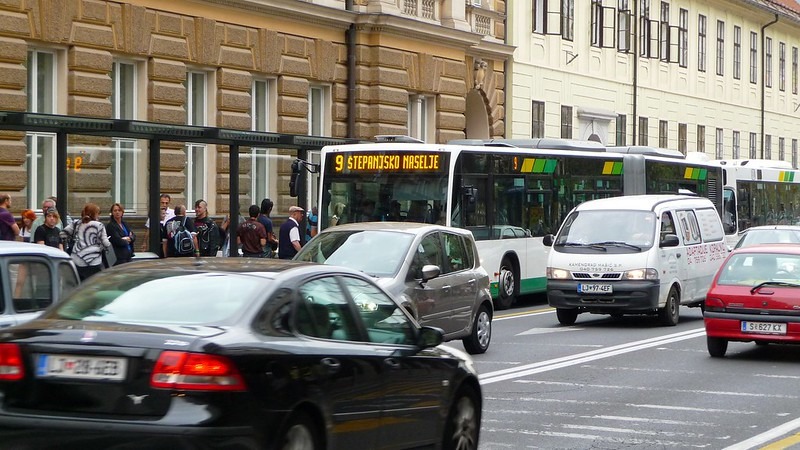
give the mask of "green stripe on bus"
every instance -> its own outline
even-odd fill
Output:
[[[546,292],[546,277],[540,277],[538,278],[534,278],[522,279],[520,285],[520,294],[522,295]],[[493,298],[498,298],[499,294],[497,281],[490,283],[490,292]]]
[[[544,173],[550,174],[554,173],[557,165],[557,160],[553,159],[546,159],[546,164],[544,169]]]
[[[614,162],[612,171],[612,175],[621,175],[623,171],[623,163],[621,162]]]
[[[542,173],[544,169],[547,160],[539,158],[537,158],[534,163],[533,172],[534,173]]]

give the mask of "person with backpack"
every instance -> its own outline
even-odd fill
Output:
[[[186,205],[179,204],[174,208],[175,216],[165,222],[166,240],[162,244],[165,257],[183,257],[200,256],[199,245],[198,247],[196,229],[194,225],[194,221],[189,219],[186,215]]]
[[[194,205],[196,216],[194,220],[194,225],[197,232],[197,241],[201,257],[216,256],[221,247],[222,241],[220,228],[212,218],[208,216],[207,202],[201,199],[196,201]]]
[[[77,268],[79,276],[82,282],[103,269],[103,254],[106,248],[110,248],[112,244],[108,237],[105,227],[99,220],[100,207],[93,203],[87,203],[82,209],[80,221],[76,221],[66,226],[60,233],[62,239],[73,238],[74,244],[71,253],[71,257]]]

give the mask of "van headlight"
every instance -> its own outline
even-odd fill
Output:
[[[567,279],[571,279],[570,272],[566,270],[562,269],[547,267],[546,270],[546,277],[549,279],[560,279],[562,280]]]
[[[648,268],[646,269],[636,269],[627,271],[623,273],[622,278],[624,280],[658,280],[658,273],[656,269]]]

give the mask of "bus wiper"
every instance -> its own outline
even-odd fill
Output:
[[[635,245],[620,241],[605,241],[603,242],[598,242],[590,244],[591,245],[605,246],[610,245],[621,246],[633,249],[638,251],[642,251],[641,247]]]
[[[583,243],[577,242],[566,242],[562,244],[555,244],[556,246],[575,247],[587,247],[600,250],[607,251],[607,250],[604,246],[600,245]]]
[[[756,291],[762,287],[767,286],[795,287],[800,287],[800,284],[778,281],[765,281],[755,286],[750,290],[751,294],[755,294]]]

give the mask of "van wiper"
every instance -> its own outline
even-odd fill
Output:
[[[626,247],[632,249],[639,251],[643,250],[642,249],[642,248],[636,245],[635,245],[620,241],[605,241],[603,242],[598,242],[590,244],[591,245],[605,246],[610,245]]]
[[[555,244],[555,246],[574,247],[587,247],[600,250],[607,251],[607,250],[604,246],[600,245],[593,244],[589,244],[577,242],[564,242],[566,243],[559,244]]]
[[[751,294],[755,294],[756,291],[762,287],[767,286],[795,287],[800,287],[800,284],[778,281],[765,281],[755,286],[750,290]]]

